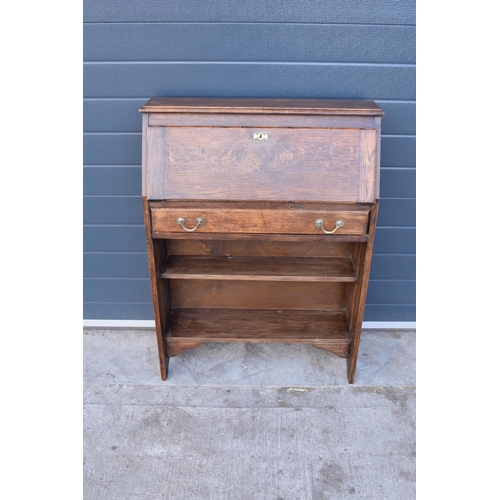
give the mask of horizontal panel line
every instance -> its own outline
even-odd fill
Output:
[[[82,225],[85,227],[105,227],[109,228],[114,227],[144,227],[144,224],[112,224],[114,223],[106,224],[88,224],[86,223]]]
[[[377,99],[376,102],[383,103],[393,103],[412,104],[416,104],[416,100],[410,100],[392,99]]]
[[[122,281],[125,280],[132,280],[139,281],[137,280],[146,281],[150,281],[150,278],[144,278],[124,277],[85,277],[82,279],[87,280],[107,280],[105,281],[114,280]]]
[[[382,133],[381,136],[382,138],[386,137],[395,138],[412,138],[416,137],[416,134],[386,134]]]
[[[165,97],[163,96],[140,96],[118,97],[99,96],[85,97],[84,95],[83,100],[86,101],[121,101],[140,100],[144,100],[146,101],[152,97]],[[416,104],[416,100],[396,100],[384,99],[386,100],[364,98],[363,100],[373,100],[376,102],[397,103]],[[181,98],[190,97],[197,97],[195,96],[172,96],[175,97],[183,97]],[[217,99],[221,97],[219,97],[213,97]]]
[[[139,304],[151,304],[151,302],[147,302],[141,301],[134,302],[112,301],[114,302],[108,301],[83,301],[83,304]],[[386,307],[399,306],[406,306],[410,307],[416,304],[392,303],[368,303],[365,305],[374,306],[382,306]]]
[[[100,164],[96,165],[92,164],[84,164],[83,167],[86,168],[119,168],[117,167],[124,168],[142,168],[142,164],[135,164],[137,165],[132,164],[128,164],[124,165],[120,164]]]
[[[91,224],[84,223],[84,227],[138,227],[144,227],[144,224],[112,224],[114,223],[106,224],[95,224],[89,223]],[[416,229],[416,226],[377,226],[377,229]]]
[[[416,254],[414,253],[375,253],[375,252],[371,255],[376,256],[399,256],[416,257]]]
[[[132,135],[136,136],[138,135],[142,135],[142,132],[119,132],[110,131],[106,132],[83,132],[83,135],[105,135],[124,135],[128,136]]]
[[[83,304],[138,304],[151,304],[151,302],[138,301],[136,302],[126,302],[120,301],[116,302],[104,301],[83,301]],[[383,303],[378,304],[372,303],[368,303],[365,305],[376,306],[382,306],[386,307],[399,306],[406,306],[410,307],[414,305],[416,304],[401,304],[399,303],[395,304],[391,303],[387,304]]]
[[[124,329],[133,328],[144,328],[146,329],[155,327],[155,323],[154,320],[120,320],[98,319],[83,319],[83,328],[98,328],[102,329],[115,328],[120,328]]]
[[[116,302],[104,301],[100,302],[96,301],[83,301],[83,304],[125,304],[123,305],[130,304],[151,304],[151,302],[145,302],[141,301],[135,302],[121,302],[123,301]]]
[[[416,171],[416,166],[400,167],[393,167],[387,166],[383,166],[382,165],[381,170],[398,170],[404,171],[402,170]]]
[[[271,65],[316,66],[373,66],[377,67],[381,66],[394,67],[408,67],[415,68],[417,64],[403,63],[377,63],[355,62],[350,63],[342,62],[318,62],[296,61],[219,61],[215,60],[209,61],[144,61],[84,61],[84,65],[138,65],[142,64],[149,65],[210,65],[214,64],[225,65]]]
[[[150,97],[135,96],[137,97],[84,97],[83,100],[86,101],[125,101],[149,99]],[[394,99],[396,100],[386,99],[377,99],[376,102],[383,103],[393,103],[412,104],[416,104],[416,100],[402,100]],[[181,97],[180,95],[176,97]]]
[[[88,59],[83,61],[83,65],[90,64],[105,64],[109,65],[126,64],[179,64],[183,65],[192,64],[208,64],[212,65],[223,64],[240,64],[247,65],[249,64],[272,65],[323,66],[355,66],[359,67],[372,66],[403,67],[416,67],[416,63],[404,63],[382,60],[377,62],[369,61],[354,61],[350,62],[340,61],[308,61],[272,60],[261,60],[257,59],[247,60],[209,60],[203,59],[183,60],[167,59],[169,60],[156,59],[150,60],[146,59],[136,60],[110,60]]]
[[[84,193],[83,197],[86,198],[138,198],[142,198],[142,195],[127,195],[105,194],[99,194],[85,195]],[[380,200],[396,200],[400,199],[411,200],[416,200],[416,197],[381,197]],[[237,203],[239,200],[231,200],[232,203]]]
[[[84,97],[83,100],[86,101],[126,101],[137,100],[150,99],[147,97],[123,97],[125,98],[119,97]]]
[[[118,168],[116,167],[125,168],[142,168],[142,164],[124,164],[126,165],[120,164],[83,164],[83,168]],[[410,170],[416,170],[416,167],[399,167],[385,166],[381,166],[381,170],[403,170],[405,171]]]
[[[85,21],[83,25],[120,25],[124,24],[137,25],[152,25],[157,24],[161,25],[166,24],[191,25],[204,25],[208,24],[213,25],[268,25],[317,26],[367,26],[371,27],[375,26],[392,27],[400,27],[415,28],[417,24],[410,24],[371,23],[338,23],[306,22],[282,22],[278,21],[272,22],[263,22],[253,21],[249,22],[241,21],[107,21],[109,22],[103,21],[99,22],[95,21]]]
[[[416,282],[416,279],[399,279],[396,278],[392,279],[370,279],[371,282]]]
[[[402,199],[407,200],[416,200],[416,197],[381,197],[380,200],[398,200]]]
[[[132,254],[139,255],[147,255],[147,252],[139,252],[129,251],[131,252],[124,251],[120,251],[116,250],[118,251],[84,251],[83,254],[95,255],[100,254],[114,254],[112,255],[119,254],[123,254],[128,255]]]
[[[107,132],[83,132],[83,136],[101,136],[114,135],[137,136],[141,136],[143,132],[115,132],[109,131]],[[382,138],[386,137],[395,138],[401,138],[416,137],[416,134],[381,134]],[[191,126],[190,128],[194,128],[197,126]],[[281,127],[276,127],[279,128]],[[320,128],[322,127],[317,127]]]
[[[131,252],[124,251],[120,251],[84,251],[83,254],[86,255],[142,255],[147,256],[147,252],[139,252],[129,251]],[[373,253],[373,256],[404,257],[416,257],[416,253]]]
[[[384,303],[366,303],[366,306],[371,306],[380,307],[378,306],[387,307],[391,307],[396,306],[401,307],[399,306],[412,307],[416,305],[414,303],[408,304],[392,303],[388,304]]]
[[[122,281],[130,280],[139,281],[150,281],[150,277],[144,278],[137,278],[125,276],[121,277],[113,276],[104,276],[84,276],[83,279],[84,281],[89,280],[94,280],[111,281],[109,280]],[[386,282],[390,283],[403,282],[409,282],[416,283],[416,279],[398,278],[378,279],[374,278],[370,278],[370,283],[377,282]],[[226,278],[222,277],[216,279],[218,281],[226,281]]]
[[[98,329],[119,328],[125,329],[134,328],[149,328],[153,329],[155,327],[155,323],[154,319],[150,320],[120,320],[98,319],[83,319],[83,328],[100,328]],[[400,321],[363,321],[362,326],[363,330],[386,329],[406,329],[412,330],[416,329],[416,322]]]

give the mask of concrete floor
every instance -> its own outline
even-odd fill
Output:
[[[158,371],[155,335],[152,330],[103,330],[86,328],[84,334],[84,500],[339,500],[343,499],[410,500],[415,498],[415,330],[386,331],[368,330],[363,332],[355,384],[347,385],[345,361],[325,351],[306,345],[256,344],[208,344],[170,359],[169,381],[161,382]]]

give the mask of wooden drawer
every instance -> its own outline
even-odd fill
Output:
[[[372,202],[376,199],[377,154],[378,142],[376,129],[334,128],[278,128],[268,127],[147,127],[147,167],[146,190],[147,198],[153,200],[235,200],[277,201]]]
[[[316,223],[319,219],[323,221],[323,228],[327,231],[335,230],[337,221],[342,221],[343,225],[335,231],[334,235],[366,235],[369,218],[369,210],[280,210],[272,209],[258,210],[254,209],[192,208],[174,207],[176,208],[151,208],[153,234],[170,233],[189,233],[178,222],[179,217],[184,219],[184,226],[188,229],[193,229],[197,224],[197,219],[202,218],[204,222],[195,229],[196,233],[210,233],[295,234],[318,235],[324,234],[322,227]]]

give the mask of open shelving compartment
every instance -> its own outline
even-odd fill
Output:
[[[154,239],[162,255],[159,278],[169,297],[163,338],[168,356],[174,356],[186,350],[211,342],[252,342],[306,343],[329,351],[343,358],[349,358],[354,338],[358,292],[368,236],[341,236],[333,237],[294,235],[257,235],[253,238],[242,239],[240,235],[208,235],[187,236],[180,234],[171,239]]]

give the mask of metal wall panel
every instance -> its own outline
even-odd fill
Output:
[[[296,62],[397,63],[415,63],[415,27],[411,26],[315,24],[245,24],[239,23],[217,24],[208,23],[170,24],[167,30],[162,23],[117,23],[113,24],[88,24],[84,26],[84,57],[88,61],[202,61]]]
[[[364,0],[317,0],[313,1],[295,0],[274,0],[270,2],[243,2],[239,0],[220,0],[216,2],[201,2],[197,0],[172,0],[166,1],[146,0],[84,0],[84,22],[206,22],[215,23],[232,22],[301,23],[385,24],[405,24],[414,25],[416,17],[415,0],[372,0],[368,3]]]
[[[375,100],[387,114],[382,118],[381,185],[381,203],[365,317],[365,321],[415,321],[415,182],[416,172],[415,117],[415,2],[391,0],[353,0],[304,2],[297,0],[253,4],[232,0],[213,2],[137,0],[84,0],[84,280],[84,318],[89,319],[153,319],[141,201],[141,117],[137,110],[148,98],[157,96],[346,98]]]

